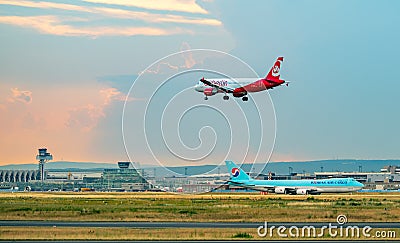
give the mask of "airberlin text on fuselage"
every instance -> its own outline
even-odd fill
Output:
[[[216,85],[221,86],[228,86],[228,81],[226,80],[210,80],[210,82]]]

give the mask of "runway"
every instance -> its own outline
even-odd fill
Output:
[[[63,221],[31,221],[27,220],[21,221],[8,221],[4,220],[0,222],[0,227],[8,226],[15,227],[105,227],[128,228],[255,228],[265,224],[264,222],[255,223],[237,222],[97,222]],[[389,229],[400,228],[400,223],[396,222],[349,222],[342,226],[349,226],[347,225],[362,227],[369,226],[373,228],[385,228]],[[288,228],[292,226],[300,227],[307,226],[314,226],[315,228],[319,228],[323,226],[328,226],[329,222],[320,223],[306,222],[268,222],[268,226],[276,226],[274,227],[284,226]],[[336,223],[330,223],[334,226],[341,226]]]
[[[100,240],[102,241],[96,240],[95,241],[89,240],[85,241],[85,240],[70,241],[66,240],[67,241],[61,240],[55,241],[48,241],[54,243],[84,243],[88,242],[93,243],[128,243],[132,242],[139,243],[175,243],[180,241],[163,240],[157,241],[150,240],[148,241],[116,241]],[[190,243],[217,243],[240,242],[244,241],[232,240],[233,241],[225,240],[186,240],[181,242]],[[306,242],[315,243],[321,242],[338,243],[345,243],[350,242],[347,240],[296,240],[296,242],[303,243],[308,243]],[[263,242],[274,243],[283,242],[280,240],[247,240],[244,242],[251,243],[256,243]],[[20,241],[9,241],[15,243],[29,243],[44,242],[42,241],[37,241],[33,240],[25,241]],[[351,240],[352,243],[364,243],[366,240]],[[383,240],[378,240],[373,243],[387,243],[387,241]],[[400,242],[398,241],[390,241],[393,242]]]

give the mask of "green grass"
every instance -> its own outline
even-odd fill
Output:
[[[108,240],[112,241],[121,240],[176,240],[180,241],[189,240],[236,240],[240,241],[247,240],[334,240],[373,240],[379,239],[374,237],[376,230],[383,230],[388,231],[388,229],[373,229],[370,233],[372,237],[368,238],[361,235],[361,238],[343,237],[338,236],[334,237],[329,236],[327,232],[322,238],[306,237],[297,238],[293,237],[280,237],[275,233],[272,237],[268,235],[264,237],[259,236],[256,229],[251,229],[229,228],[225,229],[217,228],[167,228],[147,229],[125,228],[111,228],[91,227],[87,228],[77,227],[0,227],[0,240],[43,240],[47,241],[52,240]],[[379,238],[382,240],[400,240],[400,229],[392,229],[391,231],[395,232],[395,237]]]
[[[121,193],[117,194],[103,193],[12,193],[7,194],[1,193],[0,198],[0,219],[5,220],[55,220],[78,221],[180,221],[203,222],[211,221],[228,222],[291,222],[295,221],[302,222],[336,222],[337,214],[345,214],[350,222],[400,222],[400,194],[362,194],[320,195],[312,196],[294,195],[224,194],[215,194],[184,196],[180,195],[160,194]]]
[[[242,233],[238,233],[232,236],[232,238],[252,238],[254,237],[250,234],[246,232]]]
[[[362,194],[318,195],[312,196],[294,195],[225,194],[183,195],[143,193],[0,193],[0,219],[5,220],[54,220],[77,221],[173,221],[196,222],[296,222],[336,222],[337,215],[345,214],[350,222],[400,222],[400,194]],[[115,228],[13,227],[1,227],[0,232],[0,240],[49,240],[53,239],[70,240],[208,240],[216,239],[235,240],[254,240],[283,239],[281,238],[260,238],[257,234],[257,229],[206,229],[202,228],[190,229],[145,229]],[[400,230],[396,229],[397,241],[400,234]]]

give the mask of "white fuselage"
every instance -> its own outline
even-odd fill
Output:
[[[255,179],[240,181],[230,181],[230,183],[234,185],[238,185],[256,190],[263,191],[272,191],[276,193],[284,193],[303,194],[336,193],[353,192],[361,189],[364,185],[351,178],[334,178],[330,179],[308,180],[253,180]]]
[[[233,89],[239,88],[251,83],[257,80],[257,78],[245,78],[225,79],[218,79],[214,78],[216,79],[206,79],[209,81],[219,86],[223,87],[227,87]],[[207,85],[200,81],[194,86],[194,87],[196,91],[201,92],[205,92],[203,91],[207,88],[209,88],[211,87]]]

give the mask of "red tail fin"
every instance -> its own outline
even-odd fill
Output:
[[[283,57],[278,57],[275,63],[265,78],[266,79],[270,81],[276,81],[280,80],[280,71],[281,65],[283,61]]]

